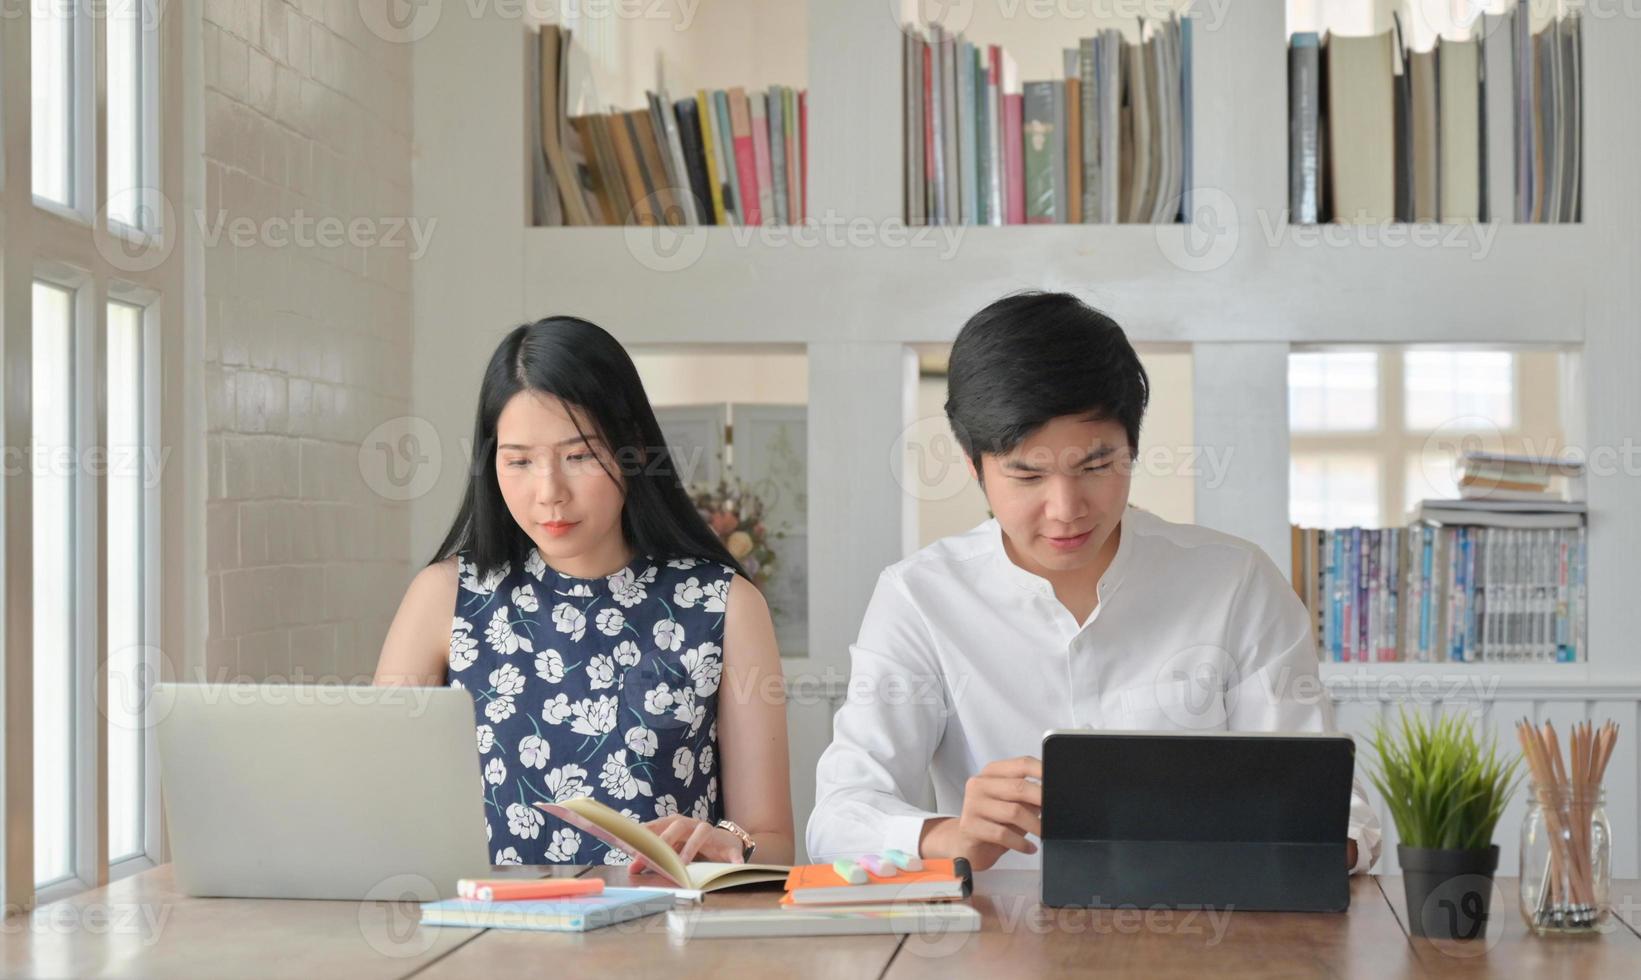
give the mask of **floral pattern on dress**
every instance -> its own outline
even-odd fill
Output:
[[[714,823],[721,815],[717,767],[717,697],[722,671],[724,617],[734,572],[729,566],[688,558],[659,561],[642,557],[606,578],[584,579],[558,573],[532,548],[522,564],[481,573],[466,554],[459,556],[458,592],[447,664],[448,685],[469,689],[475,700],[475,733],[490,845],[494,864],[624,864],[628,857],[533,806],[589,795],[642,823],[676,812]]]

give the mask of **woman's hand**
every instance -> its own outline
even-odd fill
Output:
[[[683,815],[673,814],[648,822],[644,826],[661,837],[666,844],[677,852],[685,864],[698,860],[739,864],[744,862],[744,849],[742,840],[737,836],[712,824]],[[644,857],[637,857],[630,867],[630,872],[636,874],[651,866]]]

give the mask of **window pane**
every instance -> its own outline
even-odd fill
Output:
[[[1456,474],[1456,459],[1453,453],[1430,447],[1425,452],[1408,456],[1404,484],[1404,509],[1410,510],[1424,499],[1453,499],[1459,496]]]
[[[108,411],[107,546],[108,684],[107,719],[109,798],[109,861],[117,861],[143,852],[142,791],[144,766],[140,708],[145,696],[143,619],[142,615],[144,490],[148,477],[143,440],[142,358],[141,335],[143,310],[125,303],[113,302],[108,305],[107,326]]]
[[[114,3],[108,6],[106,48],[107,60],[108,211],[110,219],[134,227],[145,226],[138,190],[144,185],[142,169],[143,127],[149,123],[147,109],[150,94],[143,68],[141,41],[143,37],[141,12],[146,4],[136,2]]]
[[[1290,522],[1303,527],[1325,528],[1358,526],[1377,527],[1381,521],[1379,498],[1380,467],[1373,457],[1354,455],[1294,455],[1290,465]]]
[[[33,194],[66,205],[73,205],[71,172],[74,162],[72,149],[73,121],[73,16],[77,5],[49,0],[32,0],[31,7],[31,94]]]
[[[73,296],[68,290],[37,282],[33,290],[32,367],[33,465],[34,715],[34,856],[36,881],[45,884],[73,873],[72,835],[74,626],[72,618],[72,495],[74,463],[72,384]]]
[[[1290,428],[1297,432],[1340,431],[1370,431],[1378,427],[1378,354],[1371,352],[1292,353],[1289,359],[1289,388]]]
[[[1515,422],[1515,362],[1513,353],[1498,351],[1405,351],[1404,355],[1405,423],[1410,430],[1431,430],[1451,425],[1467,428],[1513,429]]]

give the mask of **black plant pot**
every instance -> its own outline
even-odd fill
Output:
[[[1409,927],[1414,935],[1436,939],[1474,940],[1485,937],[1493,889],[1493,877],[1500,853],[1497,844],[1479,850],[1452,850],[1417,848],[1398,845],[1398,853],[1404,884]]]

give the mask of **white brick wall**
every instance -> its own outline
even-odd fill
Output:
[[[410,570],[407,507],[373,494],[360,473],[359,444],[377,424],[408,413],[411,370],[410,247],[295,242],[299,220],[370,218],[371,233],[386,234],[411,212],[410,49],[374,37],[360,21],[357,4],[338,0],[206,0],[203,25],[206,204],[206,365],[209,489],[207,544],[210,614],[206,670],[213,676],[368,675]],[[217,223],[219,213],[228,220],[247,216],[258,224],[242,243]]]

